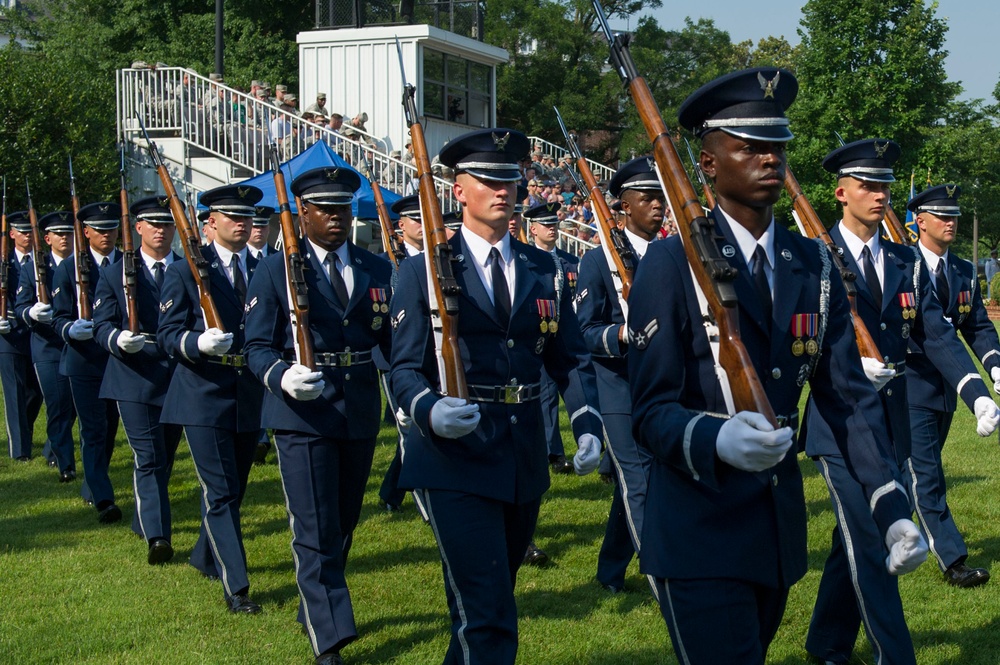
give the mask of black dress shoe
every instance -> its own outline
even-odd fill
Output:
[[[944,574],[945,579],[950,585],[962,588],[973,588],[984,584],[988,582],[990,578],[990,574],[986,569],[980,568],[971,568],[962,563],[957,563],[948,568]]]
[[[548,561],[548,555],[542,550],[532,541],[528,546],[523,560],[523,564],[536,566],[540,567],[545,565]]]
[[[611,473],[600,473],[599,476],[601,482],[605,484],[613,484],[614,482],[613,478]]]
[[[57,461],[53,459],[48,461],[48,466],[54,468],[58,466],[58,465]]]
[[[26,463],[30,461],[30,457],[25,455],[24,455],[14,458],[19,462]]]
[[[253,601],[245,594],[236,594],[226,600],[231,613],[256,614],[261,613],[262,609],[258,604]]]
[[[109,502],[109,503],[98,509],[98,521],[103,524],[110,524],[118,522],[122,519],[122,513],[119,507],[114,502]]]
[[[324,653],[316,657],[315,661],[315,665],[343,665],[344,662],[339,653]]]
[[[147,560],[150,565],[164,564],[170,560],[174,555],[174,551],[169,541],[164,538],[152,538],[149,543],[149,548]]]
[[[601,588],[611,594],[617,594],[624,593],[625,590],[623,585],[611,584],[600,583]]]
[[[572,463],[563,455],[558,455],[550,463],[551,473],[567,475],[576,473]]]
[[[402,511],[402,505],[393,504],[388,502],[382,502],[382,506],[386,512],[391,513],[397,513]]]
[[[267,456],[270,446],[259,442],[256,446],[253,463],[256,465],[262,465],[266,463]]]
[[[71,469],[66,469],[68,470],[62,472],[59,477],[59,483],[67,483],[76,480],[77,476],[75,470]]]

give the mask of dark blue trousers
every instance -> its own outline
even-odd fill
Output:
[[[59,374],[59,361],[35,363],[35,370],[45,403],[47,421],[46,428],[49,451],[57,463],[60,472],[76,469],[75,460],[75,443],[73,439],[72,430],[76,415],[68,378]]]
[[[653,582],[662,614],[667,624],[675,652],[680,663],[688,665],[719,665],[724,664],[763,665],[770,644],[780,624],[789,590],[770,588],[739,580],[725,579],[669,579],[656,578]]]
[[[177,448],[183,432],[182,425],[160,424],[161,407],[133,402],[119,401],[118,407],[128,442],[133,452],[133,487],[136,506],[132,529],[148,542],[154,538],[171,538],[171,515],[168,491],[168,484]]]
[[[806,642],[806,651],[822,659],[846,663],[850,660],[859,629],[863,625],[874,652],[874,661],[880,665],[916,664],[914,649],[905,618],[898,588],[898,579],[887,572],[885,565],[887,551],[861,487],[851,474],[843,458],[838,456],[824,456],[816,460],[816,464],[827,483],[837,524],[833,532],[831,551],[824,568]]]
[[[559,407],[560,399],[556,383],[548,376],[543,367],[540,380],[541,386],[539,399],[541,408],[545,439],[547,446],[550,463],[557,457],[566,455],[559,425]]]
[[[639,553],[649,468],[652,458],[647,450],[638,446],[632,435],[630,415],[624,414],[604,414],[603,418],[608,440],[608,452],[612,461],[612,471],[615,477],[615,494],[606,527],[605,539],[599,552],[597,578],[603,584],[623,586],[625,571],[634,553]]]
[[[946,482],[941,457],[953,417],[953,412],[942,412],[911,404],[909,410],[912,435],[911,457],[906,470],[906,483],[915,495],[917,522],[942,572],[956,563],[963,563],[969,554],[966,545],[955,523],[946,500]]]
[[[240,511],[260,431],[237,432],[213,427],[184,425],[185,431],[195,468],[202,490],[202,521],[199,537],[192,551],[190,563],[205,575],[220,577],[227,599],[236,594],[244,593],[250,588],[240,520]]]
[[[69,381],[75,408],[78,415],[81,444],[81,457],[84,469],[85,487],[81,488],[81,494],[84,499],[93,501],[95,508],[99,511],[115,499],[114,492],[109,475],[109,469],[119,422],[119,416],[116,404],[113,400],[100,399],[99,395],[102,377],[82,376],[70,376]]]
[[[597,579],[600,584],[623,588],[627,569],[635,553],[635,549],[629,532],[623,495],[619,485],[617,473],[615,479],[612,502],[607,522],[604,538],[599,552],[597,570]]]
[[[0,383],[2,387],[5,411],[6,426],[9,440],[9,454],[11,458],[31,457],[33,428],[42,404],[42,394],[35,374],[29,358],[25,355],[13,353],[0,353]]]
[[[541,499],[522,504],[511,504],[465,493],[442,490],[420,490],[438,544],[451,620],[451,640],[444,661],[444,665],[513,665],[516,657],[518,635],[516,606],[514,594],[517,573],[535,528]]]
[[[340,649],[357,638],[353,610],[345,576],[346,563],[354,532],[360,517],[366,484],[370,473],[376,440],[341,440],[285,430],[275,430],[275,442],[292,535],[292,548],[300,603],[298,619],[308,634],[315,654]]]

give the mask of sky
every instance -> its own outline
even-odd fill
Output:
[[[967,100],[978,98],[993,102],[992,93],[1000,77],[1000,56],[996,48],[996,41],[1000,33],[1000,3],[996,0],[940,0],[935,15],[946,20],[948,28],[945,47],[949,54],[946,60],[946,70],[950,81],[960,82],[965,89],[960,98]],[[744,0],[702,0],[697,3],[680,3],[664,0],[661,8],[650,13],[664,30],[682,28],[684,16],[711,18],[717,27],[728,32],[733,43],[750,39],[755,42],[766,36],[784,36],[792,45],[801,42],[797,32],[802,15],[803,0],[770,0],[762,11],[763,3],[751,3]],[[613,25],[616,30],[625,26]]]

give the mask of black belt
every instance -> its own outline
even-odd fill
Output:
[[[353,352],[332,352],[314,353],[314,359],[316,367],[348,367],[355,365],[370,363],[372,359],[371,351]]]
[[[157,337],[155,333],[140,332],[135,335],[141,336],[148,342],[157,343]]]
[[[244,355],[240,354],[224,354],[220,356],[206,356],[207,362],[235,368],[243,368],[247,363]]]
[[[473,401],[510,404],[518,404],[538,399],[540,395],[541,385],[537,384],[496,386],[468,385],[469,399]]]
[[[905,374],[906,368],[906,364],[905,360],[897,363],[893,363],[889,362],[885,363],[886,367],[890,369],[894,369],[896,373],[895,376],[901,376]]]
[[[799,423],[799,416],[798,409],[792,413],[787,415],[777,415],[776,418],[778,427],[790,427],[793,431],[797,431]]]

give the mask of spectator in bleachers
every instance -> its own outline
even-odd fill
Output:
[[[327,99],[326,93],[321,92],[317,94],[316,102],[305,109],[306,112],[311,112],[316,115],[319,115],[325,118],[329,115],[329,111],[325,107]]]
[[[534,207],[542,204],[546,202],[541,193],[541,187],[540,182],[537,178],[533,178],[527,183],[528,196],[525,205],[528,208]]]
[[[544,175],[545,171],[544,167],[542,166],[543,154],[541,150],[537,148],[531,153],[531,166],[528,168],[533,168],[535,171],[536,177]]]
[[[275,94],[271,99],[271,103],[275,106],[280,108],[285,102],[285,97],[287,93],[287,86],[283,84],[279,84],[274,88]]]
[[[365,125],[369,118],[367,112],[361,112],[354,117],[342,131],[343,137],[366,142],[370,141],[366,135],[360,132],[368,133]]]
[[[277,107],[281,110],[296,115],[300,115],[297,106],[297,96],[291,93],[286,93],[283,99],[283,103]]]
[[[290,134],[291,130],[292,124],[285,115],[275,114],[269,125],[269,142],[275,142],[281,145],[286,136]]]

